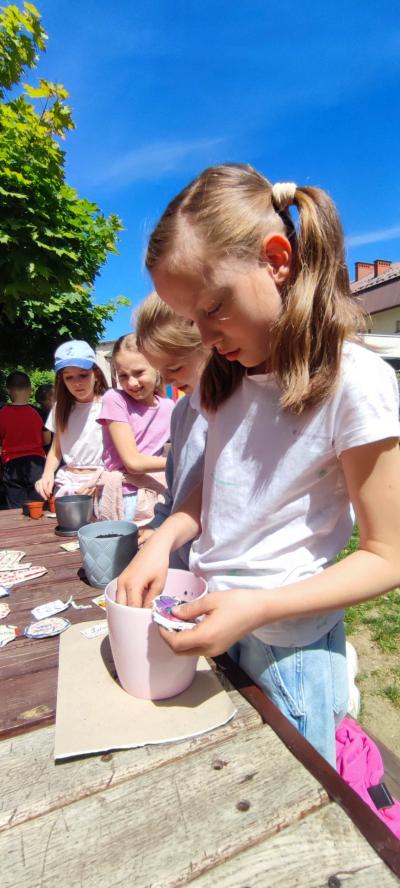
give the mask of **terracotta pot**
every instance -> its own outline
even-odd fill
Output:
[[[44,502],[42,501],[33,501],[27,503],[30,518],[34,519],[38,519],[43,516]]]
[[[48,498],[48,507],[50,512],[55,513],[56,511],[55,501],[55,497],[53,494],[52,496]]]

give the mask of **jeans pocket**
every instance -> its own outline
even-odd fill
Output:
[[[331,665],[333,709],[336,717],[336,721],[345,716],[348,706],[348,683],[346,657],[345,636],[345,632],[343,622],[339,621],[328,634],[327,641]]]
[[[303,686],[303,671],[302,652],[301,648],[286,648],[264,644],[265,654],[268,664],[268,673],[270,684],[270,695],[274,701],[283,712],[287,712],[294,719],[304,718],[305,714],[305,706]]]

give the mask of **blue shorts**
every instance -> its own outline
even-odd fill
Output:
[[[348,694],[344,625],[341,620],[324,636],[312,644],[302,647],[281,647],[268,645],[252,635],[248,635],[234,645],[228,652],[230,656],[266,694],[287,718],[330,764],[336,768],[335,729],[347,712]]]

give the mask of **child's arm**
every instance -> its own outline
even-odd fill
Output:
[[[166,463],[165,457],[142,454],[138,451],[132,430],[127,422],[111,421],[107,423],[109,432],[113,443],[120,457],[125,469],[129,474],[160,471],[164,470]]]
[[[117,601],[121,604],[125,604],[136,607],[149,606],[153,598],[161,592],[164,586],[169,563],[170,553],[198,535],[200,531],[201,497],[202,488],[200,484],[190,495],[180,510],[171,515],[143,546],[139,552],[119,577],[117,587]]]
[[[55,473],[61,461],[62,456],[57,435],[55,432],[50,449],[47,456],[43,474],[41,478],[36,482],[35,487],[38,493],[45,499],[51,495],[54,484]]]
[[[212,593],[198,602],[182,606],[175,614],[190,621],[203,614],[209,617],[189,632],[171,633],[161,630],[163,637],[177,653],[216,655],[226,650],[236,641],[262,625],[294,617],[303,617],[344,608],[381,595],[400,584],[400,453],[397,439],[388,439],[354,448],[343,453],[341,458],[350,499],[355,509],[360,533],[360,549],[311,578],[276,589],[241,589]]]

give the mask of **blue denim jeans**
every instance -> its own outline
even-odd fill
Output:
[[[124,519],[128,521],[134,521],[134,518],[136,510],[137,493],[130,494],[123,494],[124,515]]]
[[[252,635],[246,636],[229,650],[229,655],[255,682],[299,731],[320,753],[331,764],[336,768],[335,739],[335,728],[346,714],[348,701],[348,692],[344,626],[341,620],[333,629],[317,641],[305,647],[280,647],[268,645]]]

